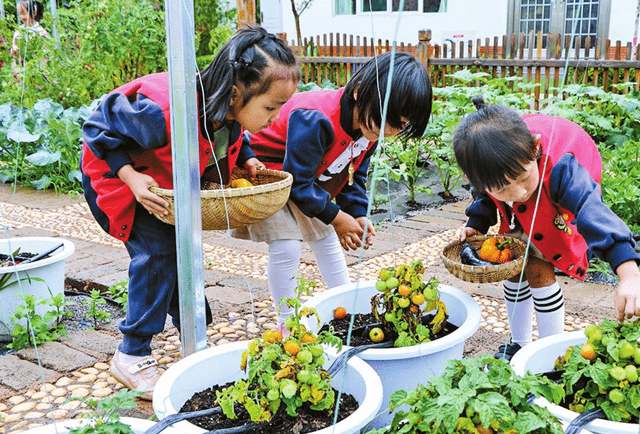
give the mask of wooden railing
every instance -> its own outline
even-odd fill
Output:
[[[504,35],[500,37],[463,41],[456,44],[431,44],[431,31],[419,31],[418,45],[399,43],[396,50],[410,52],[421,60],[428,69],[434,86],[443,87],[454,83],[453,72],[463,69],[485,73],[492,77],[521,77],[521,82],[528,85],[515,90],[530,93],[536,108],[544,104],[544,99],[557,94],[557,90],[561,85],[584,84],[596,86],[606,91],[627,93],[630,88],[640,90],[640,45],[634,46],[629,42],[624,45],[619,41],[606,40],[603,48],[599,41],[586,38],[537,33]],[[301,65],[305,82],[316,81],[319,85],[325,78],[340,86],[344,85],[358,68],[372,58],[373,54],[391,50],[392,46],[389,41],[377,40],[336,33],[303,40],[302,48],[292,41],[290,45],[297,55]],[[634,83],[630,86],[618,86],[625,83]]]

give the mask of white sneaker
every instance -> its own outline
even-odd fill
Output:
[[[144,400],[151,401],[154,387],[162,373],[155,358],[151,355],[147,356],[132,356],[124,354],[117,349],[110,363],[110,373],[121,383],[130,390],[144,393],[139,398]],[[126,363],[123,359],[127,359]]]

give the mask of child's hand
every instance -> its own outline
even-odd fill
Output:
[[[482,233],[475,229],[471,227],[465,227],[461,230],[460,237],[460,241],[465,241],[466,238],[469,237],[477,235],[482,235]]]
[[[373,237],[376,235],[374,226],[369,222],[365,216],[356,218],[356,220],[363,230],[363,236],[365,227],[366,229],[366,238],[364,246],[364,249],[368,249],[371,245],[373,241]]]
[[[335,219],[331,223],[334,227],[343,249],[348,250],[357,250],[362,244],[363,229],[359,223],[351,216],[343,211],[339,211]]]
[[[618,321],[622,321],[625,317],[630,318],[634,316],[640,316],[640,272],[635,261],[631,260],[623,263],[615,270],[619,277],[620,281],[616,292],[615,299]]]
[[[143,205],[148,212],[163,215],[168,215],[168,202],[159,196],[153,193],[148,189],[151,187],[158,187],[158,183],[151,176],[137,172],[131,165],[125,165],[117,173],[120,178],[132,191],[137,201]]]
[[[267,167],[260,160],[254,157],[252,157],[247,160],[244,164],[244,168],[248,170],[249,171],[250,181],[255,181],[256,174],[258,169],[264,169]]]

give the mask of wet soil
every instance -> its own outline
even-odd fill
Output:
[[[298,409],[298,415],[294,417],[287,415],[283,404],[279,410],[268,423],[258,425],[258,427],[244,432],[250,434],[277,434],[288,433],[301,434],[313,432],[334,425],[334,414],[319,411],[311,410],[307,404]],[[205,430],[214,430],[244,426],[251,423],[248,413],[242,405],[236,405],[234,409],[238,419],[228,419],[222,414],[216,414],[190,420],[190,422]],[[228,383],[223,385],[218,385],[196,393],[184,404],[180,411],[181,413],[212,408],[216,406],[216,392],[232,385],[234,383]],[[342,420],[355,412],[358,407],[358,403],[352,395],[342,393],[340,397],[340,405],[335,407],[338,411],[338,421]],[[335,396],[338,397],[338,391]]]
[[[331,328],[334,335],[341,339],[344,345],[357,346],[372,344],[369,334],[370,330],[375,327],[383,328],[384,338],[381,342],[391,342],[397,340],[397,335],[393,329],[383,327],[372,313],[361,314],[360,312],[356,314],[349,314],[341,319],[333,319],[328,323],[323,325],[320,331],[328,330]],[[446,321],[441,330],[435,334],[434,340],[443,337],[455,331],[458,327]],[[422,317],[422,325],[426,325],[433,319],[433,315],[428,314]],[[349,343],[348,342],[348,334],[352,315],[354,318],[354,322]]]

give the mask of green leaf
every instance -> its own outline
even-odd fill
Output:
[[[10,126],[7,133],[7,139],[11,140],[18,143],[31,143],[36,142],[40,138],[41,134],[32,134],[27,131],[23,121],[14,121]]]
[[[31,163],[38,166],[46,166],[50,164],[54,163],[60,160],[61,155],[61,151],[49,152],[41,150],[37,152],[26,157],[25,159]]]

